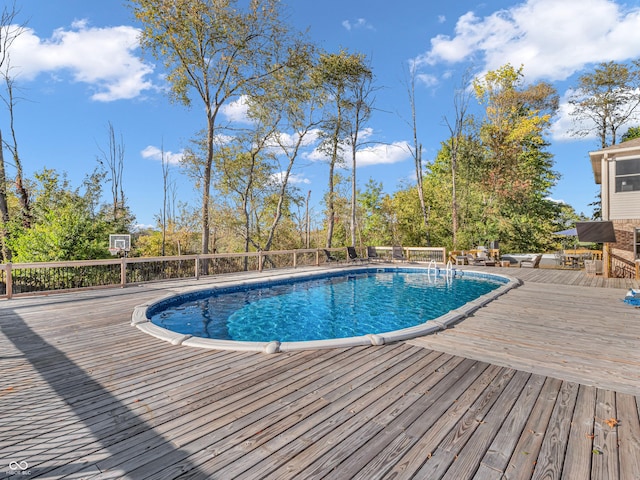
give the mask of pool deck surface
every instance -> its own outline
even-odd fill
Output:
[[[581,479],[640,479],[640,310],[620,301],[629,287],[640,288],[637,281],[586,277],[584,272],[539,269],[485,268],[522,279],[523,284],[480,309],[453,327],[437,334],[387,345],[273,354],[208,350],[173,345],[147,335],[130,325],[132,312],[137,305],[195,285],[210,286],[242,275],[0,301],[0,478],[255,479],[317,478],[512,479],[550,478]]]

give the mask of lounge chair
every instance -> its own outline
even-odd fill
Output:
[[[490,266],[494,266],[496,265],[496,261],[487,255],[487,253],[483,251],[479,251],[478,255],[474,260],[473,265]]]
[[[541,260],[542,256],[541,254],[538,254],[533,256],[528,259],[522,260],[520,263],[520,267],[531,268],[539,268],[539,264]]]
[[[338,261],[338,259],[331,255],[331,254],[328,250],[324,249],[323,252],[325,253],[326,257],[326,262],[329,263],[333,263],[333,262],[337,263]]]
[[[404,255],[404,250],[402,246],[397,246],[397,245],[392,247],[392,260],[395,261],[402,261],[402,262],[406,261],[406,257]]]
[[[351,246],[347,246],[347,253],[350,261],[355,262],[362,262],[366,261],[366,259],[359,257],[357,254],[355,247]]]
[[[382,258],[378,256],[377,251],[375,246],[367,246],[367,259],[370,261],[382,261]]]

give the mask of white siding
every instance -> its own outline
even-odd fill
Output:
[[[610,196],[610,201],[609,220],[636,219],[640,219],[640,191],[626,192],[615,193],[615,162],[609,162],[608,175],[608,181]],[[604,197],[603,200],[603,210],[605,206]]]

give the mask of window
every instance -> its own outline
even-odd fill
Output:
[[[615,177],[616,185],[615,189],[616,193],[634,191],[640,191],[640,158],[633,159],[617,160],[615,164],[616,172]]]
[[[640,259],[640,228],[635,228],[634,232],[634,246],[633,250],[634,250],[635,259]]]

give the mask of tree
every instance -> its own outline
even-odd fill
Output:
[[[11,137],[11,142],[3,142],[0,136],[0,145],[4,144],[11,153],[13,164],[16,170],[15,179],[15,187],[20,206],[20,214],[22,223],[25,228],[29,228],[32,219],[29,192],[28,191],[25,182],[21,157],[19,153],[17,136],[15,126],[15,114],[14,110],[16,102],[15,91],[15,79],[10,76],[9,58],[7,55],[6,62],[6,70],[1,74],[5,81],[7,94],[7,98],[3,97],[9,113],[9,125]],[[5,169],[3,164],[2,169],[2,175],[5,175]]]
[[[209,252],[210,218],[210,193],[216,136],[219,128],[218,114],[223,105],[248,93],[254,87],[295,59],[297,49],[280,17],[280,2],[276,0],[251,0],[244,10],[237,0],[131,0],[135,17],[143,24],[141,42],[142,48],[164,62],[171,90],[172,98],[188,106],[192,103],[193,92],[203,104],[206,117],[206,155],[203,162],[202,181],[202,253]]]
[[[55,171],[46,169],[35,174],[34,198],[32,203],[33,209],[33,224],[27,229],[17,225],[11,235],[9,244],[15,261],[20,262],[58,261],[108,258],[108,234],[114,230],[114,225],[100,205],[105,173],[96,170],[84,180],[83,189],[72,189],[66,178]]]
[[[482,173],[484,188],[484,210],[486,225],[484,241],[498,239],[514,248],[527,248],[540,247],[552,229],[551,219],[555,216],[554,204],[547,199],[550,189],[557,181],[557,174],[552,170],[553,162],[552,156],[545,150],[548,145],[543,136],[549,127],[551,118],[558,106],[558,98],[554,88],[544,81],[525,86],[522,66],[518,70],[508,64],[496,70],[488,72],[483,78],[474,80],[474,90],[479,101],[485,105],[485,118],[480,128],[480,137],[484,150]]]
[[[368,245],[390,245],[393,241],[390,229],[390,212],[386,211],[383,190],[383,184],[376,182],[370,178],[364,189],[358,196],[358,202],[362,210],[362,235],[364,242]]]
[[[431,246],[431,241],[429,215],[424,196],[424,168],[422,156],[422,145],[418,139],[418,134],[416,110],[415,85],[415,66],[412,66],[407,89],[411,108],[411,125],[413,136],[413,145],[409,150],[414,160],[415,174],[416,172],[417,192],[420,206],[421,218],[425,228],[427,246]]]
[[[16,8],[14,3],[10,9],[8,5],[3,6],[0,16],[0,71],[7,73],[8,69],[7,63],[9,58],[10,47],[18,36],[24,31],[24,26],[14,24],[15,20],[19,12]],[[7,227],[10,219],[7,198],[7,191],[6,187],[7,183],[4,157],[3,152],[5,144],[2,139],[2,133],[0,130],[0,220],[1,224],[0,229],[0,236],[2,259],[5,263],[11,261],[11,254],[7,244],[8,240],[8,231]],[[13,105],[12,101],[9,105]]]
[[[123,139],[121,134],[119,141],[116,138],[114,127],[111,122],[108,122],[108,146],[106,151],[99,147],[100,155],[97,161],[107,169],[108,179],[111,185],[112,213],[113,220],[117,220],[122,214],[122,211],[125,204],[125,200],[123,188],[123,181],[124,161],[125,147]]]
[[[271,168],[276,172],[271,177],[270,186],[274,192],[270,197],[274,210],[269,216],[272,220],[266,226],[267,234],[264,242],[259,241],[261,249],[267,251],[271,249],[287,203],[291,198],[289,182],[294,165],[302,149],[309,141],[319,122],[318,108],[321,100],[320,87],[312,78],[314,49],[309,45],[305,47],[301,45],[298,55],[298,59],[272,75],[268,81],[263,82],[261,90],[254,90],[248,100],[248,115],[253,124],[253,130],[259,135],[260,131],[266,137],[254,142],[267,146],[265,160],[272,162]]]
[[[453,249],[457,249],[458,241],[457,234],[458,236],[459,220],[457,183],[458,161],[467,120],[466,115],[471,95],[467,88],[468,80],[466,74],[462,81],[461,86],[454,92],[454,117],[452,121],[445,117],[445,121],[450,133],[450,147],[451,191],[451,214],[452,236],[452,243]]]
[[[637,118],[637,111],[640,104],[640,61],[636,60],[628,64],[617,63],[612,61],[600,63],[593,72],[582,75],[578,78],[578,83],[569,101],[573,108],[571,113],[577,124],[572,133],[577,136],[585,136],[592,133],[596,134],[600,141],[601,148],[616,144],[619,129],[633,120]]]
[[[319,150],[329,158],[329,177],[328,192],[326,196],[327,214],[327,228],[326,247],[331,248],[333,237],[336,210],[335,205],[335,182],[334,172],[337,165],[344,163],[345,138],[349,136],[352,127],[350,115],[356,103],[353,96],[359,85],[363,85],[363,80],[372,75],[362,55],[349,53],[342,49],[338,54],[322,54],[314,73],[317,84],[322,86],[326,93],[326,103],[325,116],[321,126]]]
[[[623,143],[624,142],[632,139],[639,138],[640,138],[640,126],[634,126],[636,127],[631,127],[623,134],[621,139]]]
[[[375,90],[372,83],[373,77],[369,66],[367,66],[368,71],[364,70],[356,83],[354,83],[351,93],[352,98],[351,103],[351,120],[349,123],[349,129],[348,142],[351,152],[351,210],[350,223],[351,245],[356,247],[357,188],[356,167],[357,153],[358,149],[362,144],[360,137],[361,132],[370,118],[375,100],[373,96]]]

